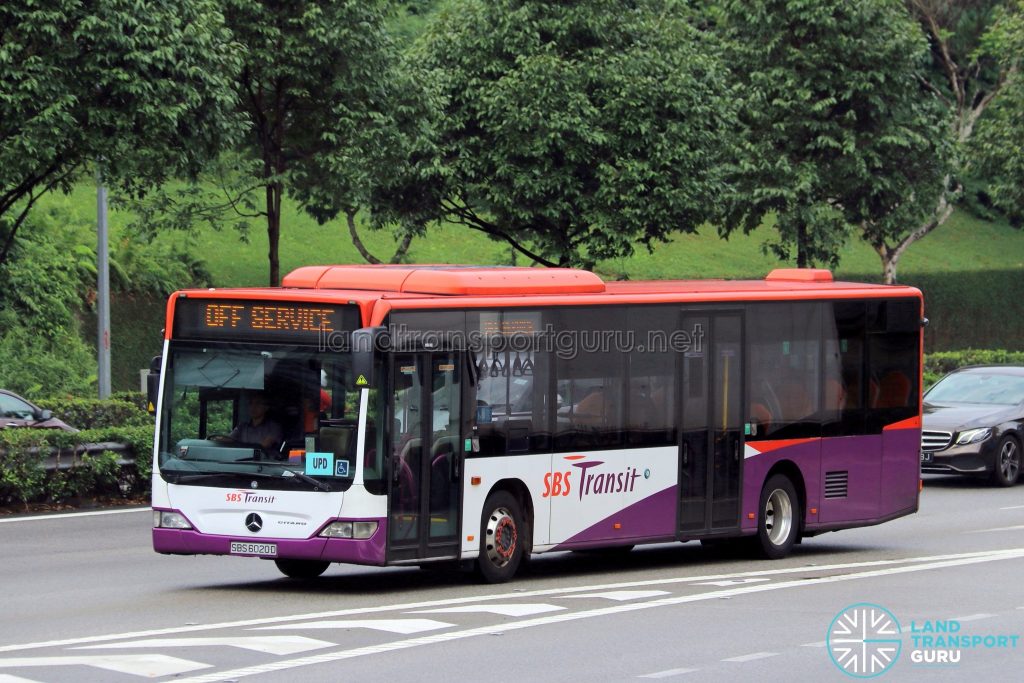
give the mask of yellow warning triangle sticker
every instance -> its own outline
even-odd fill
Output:
[[[368,380],[366,379],[364,375],[360,374],[356,380],[356,385],[359,386],[364,386],[368,385]]]
[[[147,411],[150,413],[154,413],[155,412],[155,408],[153,402],[149,402],[147,407]]]

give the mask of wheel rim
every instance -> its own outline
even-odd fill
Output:
[[[774,489],[768,497],[764,512],[765,528],[768,538],[773,545],[783,545],[790,534],[792,526],[792,503],[787,493],[781,489]]]
[[[518,533],[514,519],[506,508],[498,508],[490,516],[486,529],[486,553],[489,560],[493,565],[500,568],[506,566],[511,560],[517,547]]]
[[[1000,454],[1000,467],[1003,478],[1007,481],[1013,480],[1017,475],[1020,465],[1017,447],[1015,442],[1011,441],[1006,441],[1003,445]]]

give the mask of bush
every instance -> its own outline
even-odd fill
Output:
[[[1024,352],[999,349],[992,350],[974,349],[928,353],[924,360],[924,387],[929,387],[946,374],[962,367],[974,365],[1019,365],[1024,366]]]
[[[78,429],[100,429],[112,427],[132,427],[152,425],[154,420],[138,403],[119,397],[105,400],[76,398],[66,399],[50,399],[37,401],[40,407],[51,410],[55,417]],[[124,391],[121,396],[135,396]]]

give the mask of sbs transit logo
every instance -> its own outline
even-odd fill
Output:
[[[844,673],[855,678],[870,678],[881,675],[895,664],[902,649],[901,627],[896,617],[887,609],[871,603],[859,603],[847,607],[836,616],[830,624],[826,643],[831,660]]]

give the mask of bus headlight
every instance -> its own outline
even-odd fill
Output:
[[[961,432],[956,442],[958,446],[966,445],[983,441],[989,437],[992,431],[991,428],[983,428],[979,429],[972,429]]]
[[[326,538],[344,538],[367,539],[371,537],[376,531],[378,527],[378,522],[374,521],[337,521],[328,525],[319,535]]]
[[[192,529],[192,526],[184,516],[179,513],[171,511],[153,510],[154,515],[153,524],[154,528],[184,529]]]

